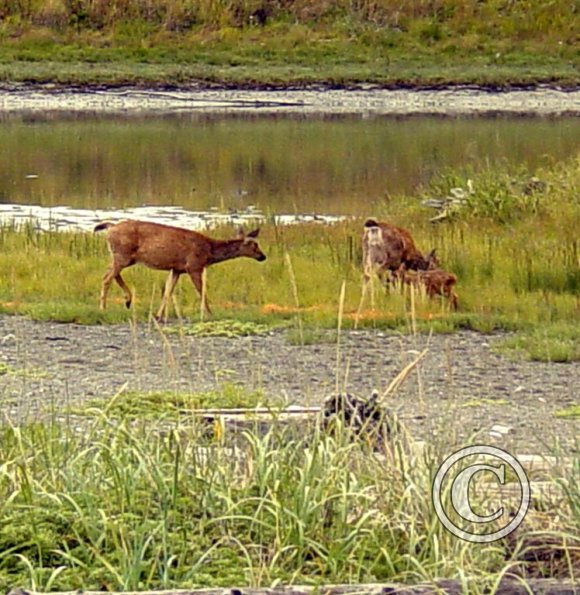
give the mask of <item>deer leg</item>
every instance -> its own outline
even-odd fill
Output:
[[[103,278],[99,305],[101,310],[104,310],[106,307],[106,301],[108,292],[110,288],[112,282],[119,274],[114,265],[111,266]]]
[[[129,288],[119,273],[114,277],[114,279],[124,292],[125,296],[125,304],[127,308],[131,308],[132,298],[132,294]]]
[[[451,305],[454,311],[457,311],[458,309],[458,296],[455,292],[451,292],[450,301],[451,301]]]
[[[176,270],[171,270],[168,277],[165,285],[163,297],[159,308],[155,318],[160,321],[166,311],[168,303],[173,293],[178,280],[181,274],[175,271]]]
[[[208,303],[206,292],[204,287],[203,274],[203,269],[199,270],[188,271],[193,283],[199,294],[202,301],[202,306],[207,314],[212,314],[211,310]]]
[[[125,293],[126,306],[130,307],[132,299],[131,292],[126,284],[120,275],[121,271],[132,263],[120,263],[114,259],[113,261],[105,275],[104,274],[100,297],[100,309],[103,310],[106,308],[106,300],[112,281],[115,280]]]

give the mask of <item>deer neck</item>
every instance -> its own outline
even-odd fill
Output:
[[[233,239],[235,240],[212,240],[211,253],[207,264],[210,265],[229,260],[240,256],[240,248],[243,240]]]

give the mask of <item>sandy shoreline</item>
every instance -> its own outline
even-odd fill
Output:
[[[230,113],[301,114],[424,115],[453,116],[480,115],[509,115],[580,116],[580,91],[553,88],[523,89],[497,92],[473,88],[456,88],[440,90],[389,90],[370,87],[354,89],[291,89],[287,90],[237,89],[208,89],[164,90],[127,87],[111,89],[91,88],[74,89],[55,86],[4,85],[0,90],[0,114],[55,112],[128,114],[167,113]]]

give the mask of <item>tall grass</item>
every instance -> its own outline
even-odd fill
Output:
[[[52,422],[1,428],[0,508],[3,521],[0,533],[0,584],[4,589],[17,584],[39,591],[87,589],[132,590],[204,586],[267,586],[276,582],[317,584],[326,583],[394,581],[415,582],[443,577],[459,577],[468,593],[482,593],[506,568],[504,545],[472,545],[452,537],[435,518],[431,503],[432,473],[443,452],[428,452],[420,457],[402,453],[400,443],[387,463],[361,442],[349,442],[341,431],[331,437],[313,429],[310,434],[276,426],[262,437],[247,431],[236,449],[202,447],[191,420],[132,423],[109,417],[105,408],[93,421],[82,427]],[[562,531],[580,529],[577,511],[564,504],[558,511]],[[570,494],[571,501],[577,503],[578,493]],[[578,486],[568,481],[569,490]]]
[[[100,29],[130,22],[177,31],[188,29],[194,26],[237,27],[266,24],[269,20],[277,23],[300,24],[330,23],[339,29],[351,30],[361,25],[373,26],[367,35],[377,34],[380,28],[392,31],[411,31],[418,37],[428,41],[436,41],[451,33],[475,36],[481,34],[503,37],[532,38],[539,35],[564,40],[573,34],[574,7],[568,2],[557,0],[548,4],[535,0],[524,3],[506,3],[499,0],[483,3],[472,0],[437,0],[433,2],[397,2],[390,0],[352,2],[345,0],[331,2],[298,0],[291,2],[280,0],[265,2],[261,0],[139,0],[110,2],[106,0],[29,0],[25,2],[13,0],[1,0],[0,13],[4,19],[17,19],[51,27],[74,27],[80,29]]]

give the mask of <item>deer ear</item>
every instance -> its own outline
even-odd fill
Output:
[[[245,238],[245,234],[243,228],[241,227],[239,227],[237,231],[237,238],[239,239],[243,239]]]
[[[248,237],[254,238],[258,236],[259,234],[260,229],[259,227],[254,230],[248,233],[247,236]]]

